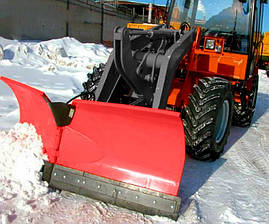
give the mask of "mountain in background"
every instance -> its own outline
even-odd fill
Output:
[[[223,10],[218,14],[214,16],[213,16],[206,22],[204,26],[209,29],[212,30],[217,30],[222,31],[229,32],[233,31],[235,23],[235,17],[236,17],[233,13],[233,9],[234,8],[230,7]],[[238,34],[247,35],[248,33],[248,21],[249,17],[248,15],[244,15],[241,11],[237,13],[236,26],[236,31]]]

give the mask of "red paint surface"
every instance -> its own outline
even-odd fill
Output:
[[[146,188],[152,190],[172,195],[177,195],[183,171],[185,159],[185,139],[183,126],[180,117],[179,113],[163,110],[133,106],[80,100],[76,100],[72,103],[76,107],[73,119],[70,125],[60,128],[57,127],[50,109],[44,99],[44,93],[22,84],[3,77],[1,77],[13,90],[19,102],[21,114],[21,122],[28,122],[34,124],[38,132],[42,137],[43,142],[51,162],[51,158],[57,155],[57,164],[83,171],[96,175]],[[61,141],[59,144],[59,137],[54,137],[61,134]]]
[[[57,126],[53,115],[47,103],[44,98],[44,97],[49,101],[47,97],[43,92],[38,90],[16,81],[9,79],[5,77],[0,77],[0,79],[6,83],[12,90],[16,96],[19,104],[20,112],[20,121],[21,123],[25,122],[30,123],[34,125],[38,134],[41,136],[43,143],[43,151],[47,153],[50,161],[54,163],[56,158],[55,154],[59,144],[60,130]]]

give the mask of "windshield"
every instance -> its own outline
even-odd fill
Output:
[[[188,22],[192,26],[199,26],[206,29],[207,33],[214,34],[219,36],[232,35],[240,36],[241,40],[243,39],[247,40],[249,35],[249,15],[250,17],[249,8],[250,4],[248,0],[244,3],[238,1],[240,0],[176,0],[174,8],[172,14],[171,22],[171,26],[176,23],[177,24],[181,24],[184,22]],[[246,51],[246,49],[242,49],[241,51]]]

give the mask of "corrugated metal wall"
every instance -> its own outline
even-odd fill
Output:
[[[100,6],[100,4],[96,4],[88,0],[5,0],[0,0],[0,36],[13,39],[31,39],[46,40],[54,38],[59,38],[68,35],[74,37],[83,42],[94,42],[99,43],[103,36],[104,41],[111,41],[113,38],[113,30],[115,26],[126,26],[126,23],[133,20],[132,16],[120,14],[112,10],[104,9],[103,26],[103,35],[101,31],[102,28],[101,23],[102,16]]]

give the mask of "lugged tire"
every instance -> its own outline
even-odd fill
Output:
[[[186,147],[187,151],[190,156],[199,160],[215,160],[219,157],[223,150],[228,138],[232,121],[233,105],[233,96],[230,83],[226,79],[215,77],[208,77],[199,80],[198,85],[195,85],[192,93],[189,98],[189,104],[182,110],[182,118],[185,130]],[[223,125],[217,125],[217,118],[219,117],[218,121],[223,121]],[[223,132],[219,131],[223,129]]]
[[[256,106],[256,104],[258,89],[259,77],[258,75],[254,77],[251,90],[249,96],[249,100],[245,108],[242,107],[240,103],[235,103],[234,106],[233,118],[232,125],[242,127],[248,127],[251,125],[251,121],[252,121]]]

